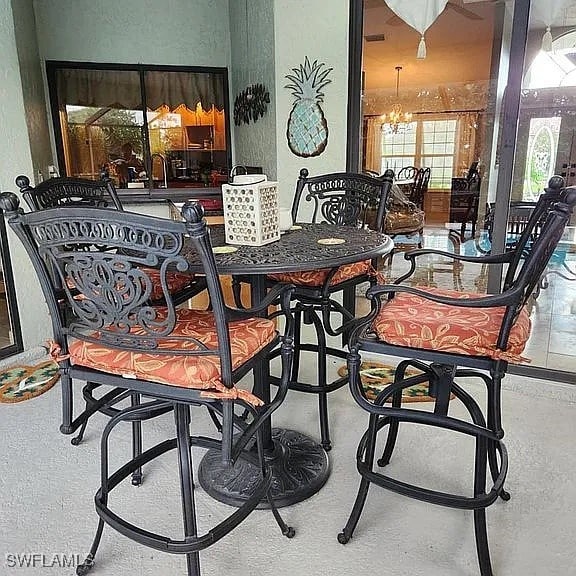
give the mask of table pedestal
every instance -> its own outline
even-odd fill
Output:
[[[279,507],[291,505],[306,499],[321,489],[330,475],[330,463],[327,454],[321,446],[309,437],[297,431],[276,428],[272,430],[273,449],[266,451],[266,459],[272,470],[273,479],[271,491],[275,504]],[[245,502],[251,494],[259,476],[257,457],[239,459],[233,468],[222,465],[220,452],[212,449],[206,453],[199,466],[198,475],[200,485],[214,499],[232,506],[239,506]],[[269,508],[268,500],[263,500],[257,508]]]

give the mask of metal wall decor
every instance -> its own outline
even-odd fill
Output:
[[[259,118],[264,116],[267,111],[268,105],[270,102],[270,96],[268,91],[263,84],[258,83],[250,85],[239,93],[236,97],[234,103],[234,121],[235,125],[248,124],[251,122],[256,122]]]
[[[325,67],[326,63],[319,63],[316,59],[311,65],[307,56],[304,64],[292,69],[294,73],[285,76],[291,83],[285,86],[292,91],[295,99],[287,124],[287,136],[289,148],[295,155],[306,158],[320,155],[325,150],[328,140],[328,128],[326,119],[320,105],[323,101],[324,95],[322,89],[332,81],[327,77],[333,69]]]

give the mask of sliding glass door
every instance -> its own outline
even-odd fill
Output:
[[[397,175],[408,166],[432,169],[423,204],[425,215],[424,246],[474,255],[503,252],[511,247],[509,220],[519,204],[534,205],[553,174],[561,175],[568,186],[576,183],[576,33],[564,33],[576,25],[576,13],[566,0],[517,0],[513,2],[470,1],[449,3],[426,31],[426,58],[417,58],[419,35],[390,9],[384,0],[363,0],[361,18],[358,3],[352,0],[351,56],[350,83],[350,110],[358,109],[358,114],[350,119],[348,169],[380,173],[391,168]],[[575,382],[576,346],[576,228],[570,227],[554,256],[533,303],[532,317],[534,329],[526,353],[528,367],[514,367],[518,372]],[[417,285],[439,286],[462,291],[498,292],[504,268],[473,264],[453,264],[448,259],[432,258],[422,264],[412,280]],[[404,272],[404,258],[394,258],[389,274],[393,278]],[[395,237],[402,250],[415,247],[414,237]],[[354,134],[361,145],[353,145]],[[398,186],[404,192],[409,183]]]

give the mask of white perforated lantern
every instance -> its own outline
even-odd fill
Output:
[[[277,240],[280,238],[277,182],[268,181],[263,174],[256,175],[243,175],[235,176],[232,184],[226,184],[222,186],[222,190],[226,243],[240,245],[261,246]]]

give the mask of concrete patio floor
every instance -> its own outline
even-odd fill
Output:
[[[355,466],[355,449],[368,418],[355,404],[346,387],[330,395],[331,428],[333,437],[332,473],[325,487],[310,499],[282,510],[285,520],[297,530],[293,540],[283,538],[269,511],[256,511],[232,533],[200,555],[203,576],[282,576],[287,575],[334,576],[360,574],[428,576],[478,576],[471,512],[448,509],[413,501],[373,486],[353,539],[344,547],[335,540],[350,512],[359,481]],[[90,423],[85,440],[78,448],[57,431],[60,417],[60,391],[58,385],[44,395],[19,404],[0,404],[1,464],[0,575],[74,574],[73,568],[57,567],[63,555],[84,557],[91,544],[97,520],[92,499],[99,481],[99,434],[106,417],[98,415]],[[488,524],[494,573],[498,576],[566,576],[576,573],[574,538],[576,531],[576,449],[576,387],[507,376],[503,396],[503,412],[510,463],[507,486],[513,497],[509,502],[498,501],[488,511]],[[402,429],[390,469],[396,475],[434,487],[471,493],[471,442],[455,435],[413,426]],[[110,503],[122,514],[152,530],[181,537],[181,521],[176,455],[170,452],[146,467],[144,483],[138,489],[125,482],[112,493]],[[185,559],[145,548],[106,527],[93,576],[136,574],[144,576],[185,575]],[[309,396],[293,392],[274,416],[274,425],[296,429],[318,438],[316,400]],[[230,510],[197,489],[200,529],[209,527]],[[170,414],[144,424],[145,447],[173,435],[173,421]],[[129,425],[112,435],[112,465],[117,465],[131,453]],[[193,410],[193,430],[211,432],[211,426],[204,410]],[[36,566],[16,567],[18,554],[37,554]],[[467,388],[475,394],[483,392],[479,384],[471,382]],[[452,409],[459,413],[459,406],[452,401]],[[195,453],[195,465],[202,455]]]

